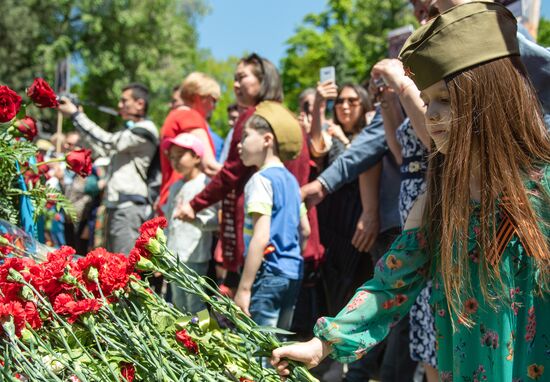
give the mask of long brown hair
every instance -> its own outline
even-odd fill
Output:
[[[522,243],[529,251],[541,272],[540,286],[547,287],[550,256],[548,240],[537,225],[542,223],[529,202],[528,193],[524,184],[527,178],[543,165],[550,163],[550,139],[541,117],[540,106],[530,83],[523,71],[523,66],[517,57],[506,57],[466,70],[446,80],[450,96],[452,118],[447,154],[434,153],[429,160],[427,200],[424,221],[431,253],[439,253],[436,270],[441,273],[449,310],[457,314],[461,322],[472,324],[462,308],[463,298],[471,288],[468,251],[469,221],[473,209],[469,187],[471,174],[474,169],[479,172],[481,181],[479,251],[479,270],[481,290],[486,301],[491,305],[501,294],[495,294],[496,287],[503,285],[498,265],[493,267],[489,260],[495,256],[496,247],[492,243],[496,241],[497,199],[508,198],[507,210],[517,229],[517,233]],[[542,197],[547,200],[540,205],[548,206],[550,197],[543,193]],[[475,152],[479,152],[479,161],[474,164],[472,158]]]

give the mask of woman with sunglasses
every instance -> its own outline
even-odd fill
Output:
[[[374,180],[370,189],[366,186],[363,199],[360,194],[359,179],[351,182],[326,198],[318,207],[321,240],[326,250],[326,258],[323,267],[323,286],[328,312],[332,314],[340,310],[352,291],[364,281],[372,271],[372,263],[369,257],[365,256],[366,248],[355,248],[352,244],[353,234],[363,207],[361,202],[368,200],[369,207],[374,211],[378,211],[378,199],[376,193],[370,191],[378,188],[378,180],[381,166],[381,162],[365,173]],[[332,81],[318,84],[314,105],[310,135],[310,152],[320,170],[327,167],[341,154],[345,151],[355,137],[367,124],[366,115],[372,108],[366,91],[360,86],[353,84],[345,84],[339,89]],[[334,99],[333,120],[326,120],[321,127],[322,115],[329,99]],[[378,230],[378,214],[376,214],[374,226],[377,234]],[[362,270],[360,275],[356,274],[358,269]],[[359,264],[364,260],[368,264]]]

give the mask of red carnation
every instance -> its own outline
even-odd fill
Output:
[[[31,117],[30,116],[26,116],[22,119],[18,121],[20,122],[17,124],[17,128],[23,137],[29,141],[32,141],[34,138],[38,133],[36,125],[36,121]]]
[[[38,312],[36,305],[32,302],[26,302],[24,307],[25,311],[26,320],[30,325],[33,329],[37,329],[41,328],[42,324],[42,321]]]
[[[12,251],[12,247],[8,245],[7,244],[0,244],[0,254],[5,255],[9,255]],[[12,243],[14,239],[14,236],[8,233],[1,234],[0,237],[4,239],[0,239],[0,243],[3,242],[5,243],[6,241],[10,243]]]
[[[99,273],[103,268],[108,258],[111,254],[103,248],[97,248],[92,251],[88,253],[85,257],[77,259],[74,269],[74,274],[79,280],[83,282],[88,290],[92,292],[97,296],[98,289],[95,280],[90,278],[89,274],[92,267]]]
[[[85,283],[87,289],[93,293],[96,297],[100,297],[99,291],[95,280],[89,279],[89,273],[91,268],[97,269],[97,280],[105,297],[110,297],[115,291],[126,287],[129,279],[129,264],[128,259],[124,254],[110,253],[102,248],[97,248],[86,255],[86,257],[78,259],[75,265],[75,273],[77,278]]]
[[[166,228],[167,224],[167,221],[165,217],[156,217],[154,218],[149,220],[143,223],[140,228],[140,233],[146,232],[150,232],[152,229],[156,233],[157,229],[160,228]]]
[[[75,301],[71,295],[64,293],[58,295],[55,299],[53,306],[55,312],[62,315],[69,315],[67,321],[72,324],[82,315],[88,313],[93,313],[98,311],[101,307],[101,301],[94,299],[86,299]]]
[[[36,78],[31,86],[27,90],[27,94],[36,105],[41,108],[54,108],[59,105],[56,94],[50,86],[44,79],[40,78]]]
[[[121,372],[120,370],[122,376],[126,381],[131,382],[134,380],[135,376],[135,368],[132,364],[124,362],[120,363],[121,368]]]
[[[134,248],[142,257],[149,258],[151,254],[146,246],[151,238],[156,238],[157,234],[157,231],[159,228],[164,229],[167,225],[167,220],[163,217],[156,217],[143,223],[139,230],[140,231],[140,235],[136,241],[135,248]]]
[[[131,273],[134,272],[136,264],[138,263],[141,257],[140,252],[137,248],[133,248],[130,252],[128,258],[128,264],[127,273]]]
[[[7,281],[10,269],[14,269],[16,271],[20,273],[27,282],[31,281],[31,275],[30,268],[34,269],[36,265],[35,261],[29,258],[21,258],[11,257],[5,259],[2,265],[0,265],[0,281]]]
[[[75,172],[79,175],[84,177],[90,175],[92,170],[91,150],[87,149],[77,149],[79,150],[74,150],[68,153],[65,158],[67,165]]]
[[[128,267],[129,269],[127,256],[117,253],[115,254],[111,254],[103,269],[100,270],[99,275],[99,282],[104,295],[109,298],[109,302],[113,300],[112,294],[116,291],[125,288],[129,280]]]
[[[197,354],[199,350],[198,347],[197,343],[191,338],[185,329],[176,332],[176,340],[182,344],[185,347],[192,353]]]
[[[7,86],[0,86],[0,123],[10,122],[18,113],[21,105],[22,100],[20,96],[15,92]]]
[[[47,255],[47,261],[37,265],[36,269],[33,273],[34,278],[33,283],[36,289],[45,294],[49,297],[50,301],[54,301],[55,297],[60,293],[74,288],[74,286],[62,282],[61,279],[65,273],[65,268],[70,265],[75,251],[74,249],[68,246],[63,246]]]
[[[15,328],[15,332],[17,336],[21,336],[21,332],[25,326],[25,310],[20,302],[9,302],[4,304],[0,304],[0,322],[3,323],[7,321],[12,317]],[[3,333],[3,330],[0,326],[0,333]]]
[[[69,313],[70,305],[75,303],[74,298],[70,295],[66,293],[61,293],[56,297],[54,301],[53,306],[54,311],[60,314],[67,314]]]

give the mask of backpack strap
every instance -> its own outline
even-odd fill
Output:
[[[158,155],[159,148],[158,150],[159,139],[150,131],[144,127],[140,126],[138,124],[130,130],[132,133],[145,139],[154,145],[156,148],[155,152],[152,156],[150,166]],[[149,189],[148,179],[148,175],[141,172],[135,160],[131,161],[134,165],[136,171],[140,177],[147,187]],[[151,205],[154,202],[149,199],[151,199],[149,194],[146,198]]]

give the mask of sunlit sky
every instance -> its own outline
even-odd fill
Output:
[[[245,52],[257,52],[266,57],[278,65],[285,52],[285,42],[291,36],[306,14],[321,12],[325,7],[325,0],[209,0],[211,12],[200,21],[198,25],[200,47],[210,49],[216,59],[225,59],[231,55],[239,57]],[[550,0],[541,0],[542,5],[541,12],[542,17],[550,18]]]

